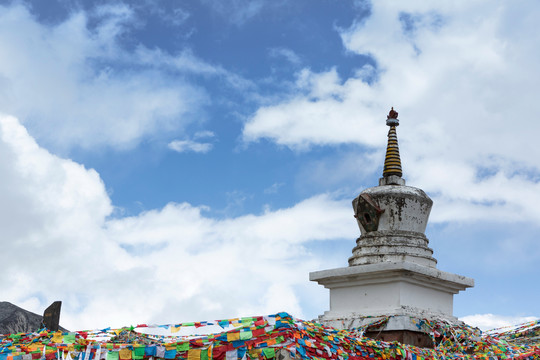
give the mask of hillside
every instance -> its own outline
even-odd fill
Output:
[[[42,316],[31,312],[21,308],[8,302],[0,302],[0,333],[3,334],[26,332],[30,332],[38,330],[41,326]]]

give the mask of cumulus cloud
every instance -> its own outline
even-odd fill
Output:
[[[244,89],[254,85],[217,65],[207,63],[187,49],[172,53],[157,48],[149,49],[142,44],[127,47],[124,40],[132,30],[144,25],[132,8],[124,4],[104,4],[86,12],[82,10],[70,13],[67,18],[54,24],[43,24],[21,3],[0,7],[0,50],[4,55],[0,60],[0,107],[4,112],[16,115],[42,143],[58,151],[75,147],[90,148],[98,146],[109,146],[115,148],[132,148],[148,136],[165,138],[176,131],[181,132],[187,124],[204,121],[203,109],[208,103],[207,91],[185,79],[185,74],[223,79],[224,84],[234,89]]]
[[[297,82],[299,94],[281,104],[261,107],[245,125],[243,135],[245,141],[255,141],[261,138],[269,138],[279,144],[288,146],[298,150],[307,150],[313,145],[322,145],[360,142],[372,146],[380,146],[384,144],[384,138],[373,136],[372,129],[378,129],[380,133],[384,133],[384,125],[379,122],[375,109],[358,106],[358,98],[353,98],[353,94],[349,90],[353,87],[355,93],[368,91],[370,86],[357,79],[350,79],[344,83],[338,76],[336,68],[324,73],[314,73],[309,70],[305,69],[298,73]]]
[[[168,148],[175,151],[180,153],[185,152],[208,153],[213,147],[213,143],[195,141],[201,139],[213,138],[215,136],[213,132],[209,131],[199,131],[194,134],[193,137],[194,140],[188,139],[171,141],[168,145]]]
[[[1,281],[4,290],[3,299],[22,305],[45,306],[41,301],[51,302],[56,299],[64,300],[68,308],[85,307],[87,300],[84,294],[85,288],[91,288],[101,268],[117,271],[129,261],[121,249],[107,241],[103,235],[102,220],[111,214],[112,206],[99,176],[95,171],[86,169],[81,165],[68,160],[57,158],[38,146],[15,118],[2,116],[0,121],[1,133],[0,152],[3,159],[1,173],[5,181],[1,189],[3,201],[1,206],[2,248],[5,255],[3,263],[5,274]],[[118,276],[123,277],[120,269]]]
[[[437,204],[433,214],[433,221],[463,221],[495,219],[505,221],[520,219],[540,221],[540,211],[536,208],[540,167],[540,147],[536,146],[539,123],[530,121],[532,107],[540,90],[540,75],[536,65],[540,59],[539,39],[534,23],[540,12],[540,6],[531,2],[493,5],[482,1],[475,1],[447,4],[417,2],[397,3],[389,1],[373,2],[370,16],[355,23],[348,29],[339,29],[346,51],[370,56],[377,66],[366,65],[349,78],[341,79],[335,68],[318,74],[306,69],[298,72],[296,92],[284,101],[259,108],[246,123],[243,130],[244,141],[251,142],[264,138],[297,150],[308,150],[313,146],[332,146],[346,143],[359,144],[377,151],[383,149],[386,141],[385,116],[392,105],[399,111],[401,122],[398,132],[405,176],[411,184],[422,187],[435,197]]]
[[[291,207],[254,215],[214,219],[206,215],[206,208],[193,206],[187,203],[174,203],[127,218],[111,218],[113,208],[102,181],[96,172],[72,161],[53,155],[39,146],[14,117],[1,116],[0,121],[0,173],[2,177],[0,216],[3,254],[9,254],[3,261],[4,275],[0,281],[4,300],[10,301],[39,313],[53,300],[64,300],[61,323],[69,329],[95,328],[124,325],[139,322],[164,323],[288,311],[298,316],[305,316],[300,300],[307,294],[317,294],[322,304],[326,299],[325,291],[307,281],[307,272],[322,268],[319,255],[309,245],[317,241],[338,241],[355,232],[355,225],[350,219],[349,201],[344,201],[325,195],[314,196]],[[342,260],[330,256],[324,262],[330,266]]]
[[[479,328],[484,331],[521,324],[532,321],[536,320],[539,318],[528,316],[505,316],[490,314],[474,314],[476,315],[471,315],[460,318],[463,321],[468,324]]]
[[[202,143],[191,140],[174,140],[167,145],[172,150],[182,153],[182,152],[186,152],[207,153],[212,149],[213,145],[210,143]]]

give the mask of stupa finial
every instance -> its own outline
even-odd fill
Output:
[[[397,120],[398,120],[398,112],[393,109],[393,106],[387,116],[387,123],[388,125],[388,120],[392,119]],[[399,121],[396,123],[399,124]]]
[[[396,176],[401,178],[402,174],[401,162],[400,157],[397,137],[396,128],[399,124],[398,116],[398,112],[393,109],[393,106],[392,108],[387,116],[386,124],[390,127],[388,134],[388,141],[386,154],[383,172],[383,179],[391,176]]]

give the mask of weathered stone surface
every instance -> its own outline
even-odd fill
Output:
[[[414,262],[427,266],[435,267],[437,262],[433,256],[433,250],[427,246],[429,242],[424,234],[433,202],[422,190],[413,187],[396,185],[384,185],[366,189],[353,201],[353,205],[361,235],[357,240],[357,245],[353,250],[353,254],[349,259],[349,266],[401,261]],[[371,212],[366,207],[363,198],[367,198],[383,211],[377,219],[377,228],[365,226],[366,221],[363,217],[371,218]]]
[[[349,259],[349,266],[371,264],[383,262],[395,262],[404,261],[415,262],[426,266],[435,267],[437,262],[433,256],[433,250],[428,247],[428,240],[424,234],[410,231],[392,231],[386,230],[367,233],[357,239],[355,248],[352,249],[353,254]]]
[[[383,177],[379,179],[379,186],[388,185],[406,185],[406,181],[402,177],[394,175],[390,175],[390,176]]]
[[[380,217],[378,230],[397,230],[424,233],[426,228],[433,201],[420,189],[408,186],[386,185],[384,186],[378,186],[366,189],[360,194],[368,194],[384,212]],[[359,227],[362,235],[368,232],[359,223]]]
[[[55,301],[44,311],[43,320],[43,324],[46,329],[53,331],[58,331],[59,327],[59,323],[61,307],[62,301]]]

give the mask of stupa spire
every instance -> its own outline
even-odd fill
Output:
[[[396,128],[399,125],[398,114],[393,108],[391,110],[387,116],[386,124],[390,127],[388,134],[388,141],[385,160],[384,165],[383,174],[383,178],[387,178],[393,175],[401,178],[402,174],[401,162],[400,158],[397,135]]]

